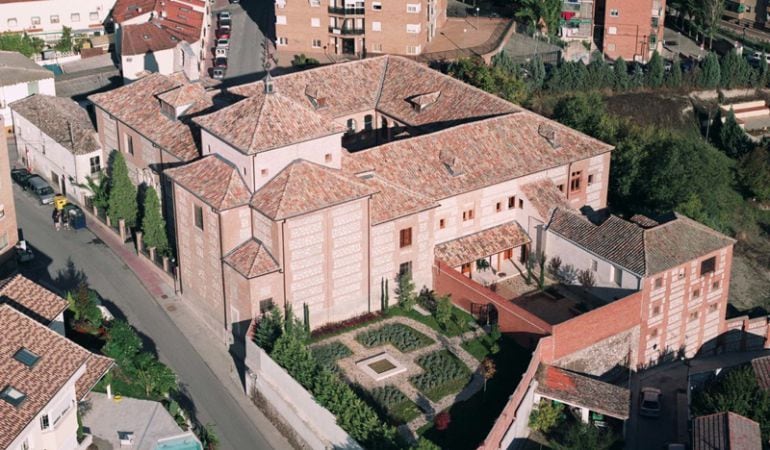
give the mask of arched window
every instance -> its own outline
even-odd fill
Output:
[[[373,129],[373,116],[369,114],[364,117],[364,129],[368,131]]]
[[[388,121],[386,117],[382,117],[381,123],[381,127],[384,128],[388,128]]]
[[[357,128],[355,119],[351,119],[353,118],[347,120],[347,132],[350,134],[352,134],[356,132],[356,128]]]

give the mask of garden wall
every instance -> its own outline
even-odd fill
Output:
[[[725,332],[719,339],[719,347],[718,352],[742,351],[752,351],[770,348],[770,342],[767,335],[770,331],[769,316],[764,316],[751,319],[747,316],[740,316],[726,321],[726,328]]]
[[[281,430],[295,447],[315,449],[361,449],[360,445],[336,424],[335,416],[315,402],[312,396],[282,368],[269,357],[267,353],[247,337],[245,344],[246,349],[245,366],[246,375],[245,380],[246,392],[271,421]]]

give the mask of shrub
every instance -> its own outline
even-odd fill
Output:
[[[411,383],[433,401],[437,401],[449,394],[459,391],[467,382],[470,376],[470,372],[466,365],[456,357],[446,350],[441,350],[423,356],[417,359],[417,363],[424,369],[424,373],[410,378]]]
[[[410,273],[406,273],[397,277],[398,286],[396,292],[399,306],[405,310],[409,310],[412,309],[416,301],[415,286]]]
[[[419,348],[432,344],[434,341],[428,337],[408,326],[398,323],[389,323],[377,329],[373,330],[364,331],[356,335],[356,340],[366,347],[374,347],[390,343],[399,350],[403,352],[410,352]]]
[[[452,317],[452,305],[449,296],[442,296],[438,301],[434,315],[437,322],[441,325],[443,329],[447,328]]]
[[[585,288],[590,288],[594,286],[596,280],[593,272],[589,269],[579,270],[577,278],[580,284]]]
[[[564,405],[560,403],[554,403],[549,400],[542,399],[540,402],[532,411],[529,418],[529,426],[532,430],[541,432],[547,434],[564,419],[563,413]]]
[[[352,355],[352,353],[350,349],[342,343],[338,341],[335,341],[328,344],[317,346],[311,349],[312,354],[322,369],[327,369],[333,372],[337,372],[339,369],[336,363],[337,360]]]
[[[376,388],[371,391],[371,397],[386,415],[397,422],[406,423],[418,416],[420,412],[415,404],[404,394],[398,389],[391,385]]]
[[[275,341],[282,335],[282,319],[278,308],[272,308],[270,312],[262,315],[256,327],[254,334],[254,342],[260,347],[269,353],[272,351]]]
[[[561,269],[562,261],[560,257],[556,256],[549,260],[547,269],[549,274],[558,279]]]
[[[339,333],[340,332],[348,331],[352,327],[360,326],[360,325],[375,321],[381,317],[381,312],[370,312],[338,322],[326,324],[314,330],[311,334],[314,339],[319,339],[325,336]]]

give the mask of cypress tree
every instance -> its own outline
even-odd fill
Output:
[[[147,247],[155,247],[158,253],[162,255],[167,253],[169,249],[168,239],[166,233],[166,225],[161,213],[160,204],[156,190],[152,187],[148,187],[145,191],[144,202],[144,216],[142,220],[142,230],[144,234],[144,242]]]
[[[669,73],[666,78],[666,83],[668,87],[673,88],[679,88],[682,84],[682,78],[683,76],[680,62],[678,59],[673,62],[671,71]]]
[[[537,54],[530,62],[530,66],[529,68],[530,72],[532,87],[536,90],[541,90],[544,84],[546,76],[546,72],[544,64],[542,58]]]
[[[654,51],[652,56],[648,64],[648,71],[646,75],[646,86],[654,88],[658,88],[663,85],[665,71],[662,59],[658,52]]]
[[[720,64],[715,54],[710,52],[706,57],[701,69],[700,75],[698,79],[698,85],[703,88],[714,89],[719,85],[721,78],[721,73]]]
[[[763,53],[760,60],[758,72],[757,77],[757,86],[760,88],[765,88],[768,83],[768,66],[765,53]]]
[[[136,188],[132,183],[128,175],[128,170],[123,155],[119,152],[113,150],[110,174],[110,184],[108,214],[112,220],[116,221],[120,219],[124,219],[127,226],[132,227],[136,225],[136,220],[138,211],[137,192]]]
[[[614,81],[615,89],[619,91],[623,91],[628,89],[630,83],[627,64],[623,58],[621,57],[616,59],[614,67]]]
[[[752,144],[746,135],[744,131],[737,122],[734,113],[731,108],[721,128],[719,138],[719,143],[721,148],[726,154],[732,158],[739,158],[750,152]]]

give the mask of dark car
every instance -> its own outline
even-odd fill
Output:
[[[227,58],[221,57],[215,59],[214,63],[214,67],[219,68],[227,68]]]
[[[11,170],[11,176],[14,181],[26,189],[27,185],[27,180],[33,175],[25,168],[15,168]]]
[[[217,39],[229,39],[230,37],[230,29],[226,27],[224,28],[220,28],[216,30],[216,34],[215,34]]]
[[[230,18],[219,18],[218,21],[218,26],[221,27],[225,27],[225,26],[229,27],[233,24],[232,23]]]

